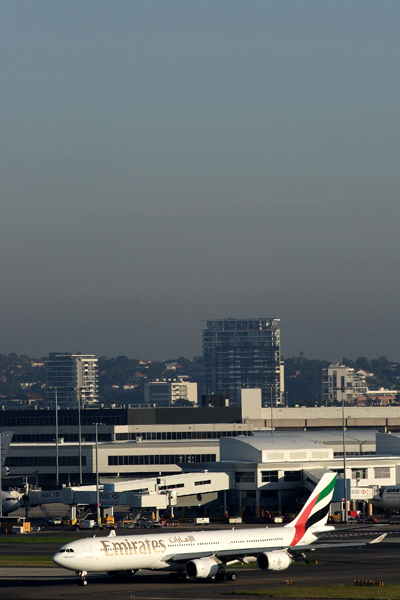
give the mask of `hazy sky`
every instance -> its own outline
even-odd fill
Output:
[[[281,319],[281,346],[285,358],[304,351],[307,358],[380,357],[400,361],[399,328],[400,288],[399,265],[400,2],[395,1],[176,0],[0,0],[1,79],[0,352],[43,356],[53,351],[80,351],[100,355],[160,359],[201,354],[201,332],[207,318],[274,317]]]

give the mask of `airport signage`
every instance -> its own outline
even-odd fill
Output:
[[[352,487],[351,490],[351,499],[358,500],[368,500],[373,497],[373,491],[368,488],[364,487]]]

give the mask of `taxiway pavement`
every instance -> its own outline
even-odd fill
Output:
[[[343,584],[352,586],[355,579],[382,581],[386,584],[400,582],[400,537],[389,535],[387,540],[380,544],[361,548],[347,548],[319,550],[310,554],[310,558],[318,560],[318,565],[291,566],[283,572],[261,571],[255,568],[232,568],[238,575],[236,582],[216,582],[206,581],[171,583],[168,574],[142,571],[130,578],[115,578],[104,575],[89,575],[87,587],[78,586],[78,579],[75,574],[56,567],[52,568],[0,568],[0,597],[16,600],[52,600],[57,598],[103,600],[111,598],[118,600],[129,600],[136,598],[147,600],[166,600],[172,598],[179,600],[225,599],[233,590],[247,590],[263,588],[274,588],[292,584],[285,581],[301,586]],[[18,544],[18,551],[26,555],[24,545]],[[54,545],[50,539],[48,549],[51,554]]]

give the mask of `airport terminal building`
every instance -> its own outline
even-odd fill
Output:
[[[148,409],[127,408],[115,409],[86,409],[81,411],[81,445],[79,439],[77,410],[60,410],[58,416],[58,442],[56,446],[55,415],[51,410],[14,410],[0,411],[0,430],[14,430],[14,437],[6,462],[11,474],[32,475],[30,481],[46,489],[55,489],[57,474],[60,486],[79,484],[80,461],[84,484],[94,484],[97,469],[103,482],[203,472],[226,472],[230,479],[229,491],[219,492],[219,506],[228,505],[233,512],[257,516],[264,510],[286,511],[300,505],[324,468],[343,474],[343,446],[341,408],[275,409],[272,420],[270,409],[263,409],[257,401],[257,390],[246,390],[240,407]],[[382,486],[400,483],[400,439],[396,433],[400,428],[400,409],[392,407],[345,408],[346,477],[348,482],[348,498],[355,502],[359,499],[365,500]],[[95,423],[97,423],[98,437],[96,445]],[[99,461],[96,465],[96,446]],[[271,432],[271,419],[275,428]]]

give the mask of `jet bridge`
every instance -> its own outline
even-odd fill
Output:
[[[102,510],[119,506],[132,506],[138,510],[145,509],[163,510],[168,508],[196,506],[203,505],[214,500],[218,497],[218,492],[230,489],[230,479],[227,473],[203,471],[205,472],[189,473],[140,479],[117,481],[101,484],[99,490],[99,500]],[[71,519],[76,519],[76,506],[97,506],[97,490],[95,485],[83,486],[66,487],[59,490],[41,491],[29,491],[29,506],[55,503],[62,503],[70,506]]]
[[[315,469],[303,469],[303,482],[306,488],[311,492],[316,486],[324,474],[328,472],[333,472],[329,469],[325,469],[317,468]]]

